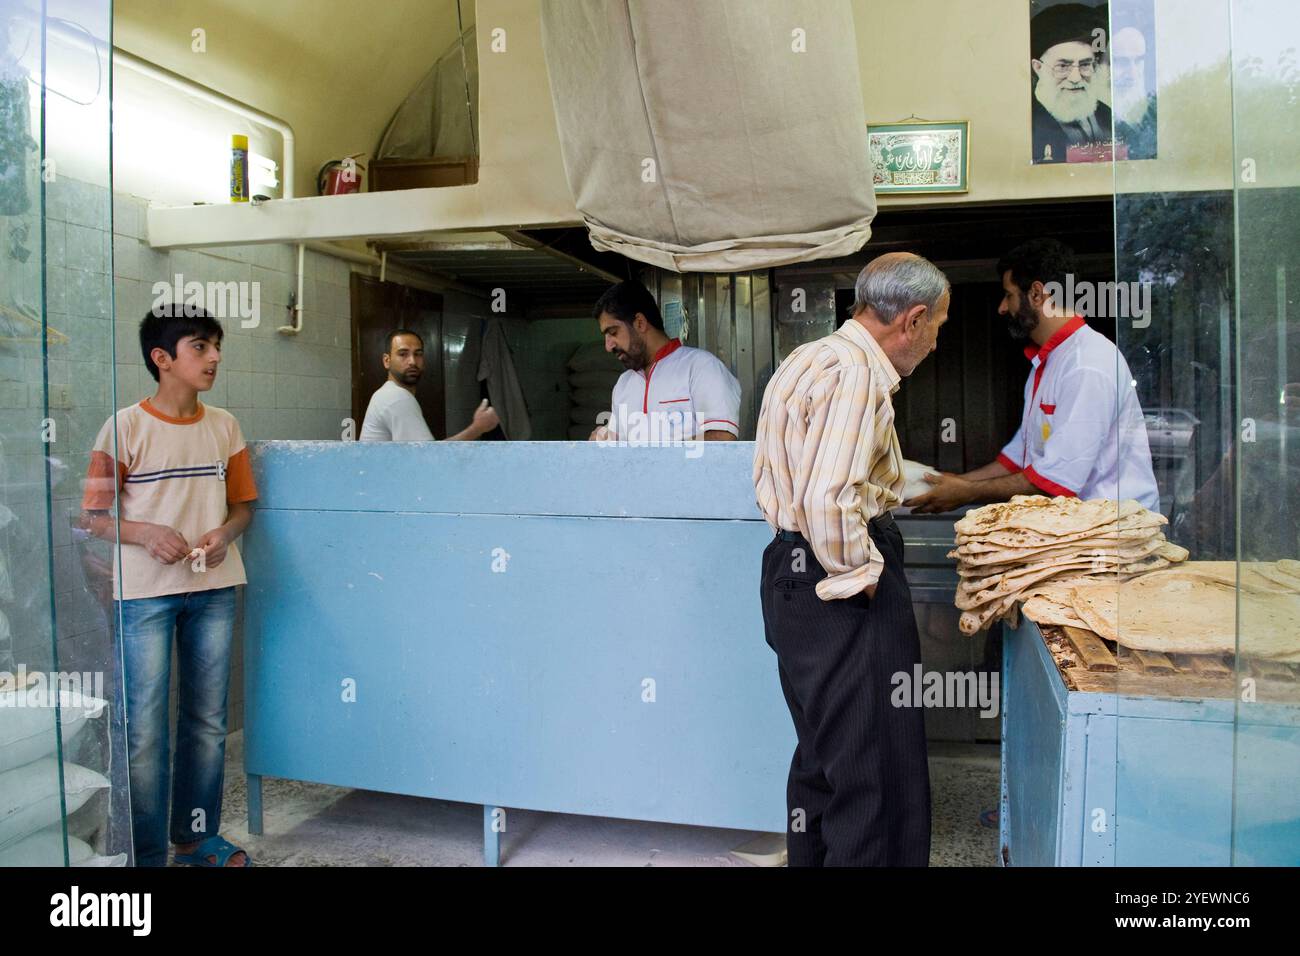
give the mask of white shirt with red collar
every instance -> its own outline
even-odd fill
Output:
[[[1128,365],[1116,346],[1076,315],[1041,347],[1031,345],[1024,350],[1032,367],[1024,389],[1025,405],[1020,428],[998,456],[998,462],[1013,472],[1019,472],[1046,494],[1084,498],[1134,499],[1150,510],[1159,511],[1159,494],[1153,471],[1143,415]]]
[[[621,441],[652,443],[695,439],[707,431],[722,430],[739,437],[739,422],[741,390],[738,380],[717,357],[706,351],[682,345],[678,339],[672,339],[656,353],[647,369],[642,371],[627,370],[618,379],[612,392],[612,412],[608,427],[613,437]]]

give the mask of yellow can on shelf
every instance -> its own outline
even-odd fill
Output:
[[[230,189],[230,202],[249,202],[248,137],[243,135],[232,135],[231,142]]]

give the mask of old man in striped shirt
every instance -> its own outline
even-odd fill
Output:
[[[777,653],[780,681],[799,738],[789,771],[787,838],[790,865],[926,865],[929,856],[930,800],[923,711],[891,706],[892,676],[920,664],[919,640],[903,566],[903,541],[890,512],[902,502],[903,459],[894,425],[893,391],[935,349],[939,329],[947,319],[951,287],[942,272],[923,257],[893,252],[874,259],[857,277],[852,316],[834,333],[796,348],[780,365],[766,388],[757,428],[753,474],[758,505],[777,535],[763,554],[761,596],[767,642]]]

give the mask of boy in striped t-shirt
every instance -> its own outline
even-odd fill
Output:
[[[168,837],[176,846],[176,861],[203,866],[250,866],[248,855],[219,836],[229,678],[236,586],[247,582],[235,541],[250,523],[257,493],[239,424],[228,411],[204,405],[197,396],[215,384],[223,330],[207,313],[185,315],[181,306],[165,306],[145,316],[139,330],[145,364],[159,385],[155,395],[119,412],[105,423],[94,444],[83,502],[86,526],[98,537],[120,541],[114,569],[117,616],[122,640],[134,847],[137,865],[165,866]],[[173,635],[178,658],[179,708],[174,768],[169,765],[168,701]]]

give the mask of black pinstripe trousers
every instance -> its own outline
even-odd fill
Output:
[[[787,784],[787,842],[790,866],[922,866],[928,864],[930,837],[930,795],[923,710],[891,705],[892,675],[901,671],[911,676],[920,658],[918,633],[903,565],[903,540],[890,515],[871,521],[870,534],[886,563],[873,600],[863,594],[825,602],[815,594],[815,584],[826,576],[803,535],[782,532],[770,543],[763,554],[761,597],[767,642],[777,654],[780,680],[798,738]]]

